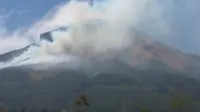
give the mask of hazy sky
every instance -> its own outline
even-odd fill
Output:
[[[167,40],[169,41],[173,41],[171,43],[179,48],[188,52],[196,52],[200,54],[200,1],[198,0],[173,0],[176,1],[174,4],[170,17],[171,17],[170,24],[171,22],[171,39]]]
[[[56,5],[65,1],[67,0],[0,0],[0,14],[4,14],[2,15],[8,14],[9,17],[8,17],[6,25],[9,29],[15,29],[18,27],[24,26],[25,25],[29,25],[33,22],[39,19],[45,15],[48,11]]]
[[[164,36],[165,35],[160,34],[156,29],[152,31],[152,36],[154,36],[166,43],[173,46],[186,52],[196,53],[200,54],[200,0],[156,0],[160,2],[161,6],[165,7],[166,20],[170,26],[170,32],[169,34]],[[11,31],[21,27],[28,26],[39,19],[41,19],[47,12],[55,6],[59,4],[59,3],[66,2],[66,0],[0,0],[0,20],[3,16],[3,18],[7,20],[2,23],[0,22],[0,24],[4,24],[3,26],[9,31]],[[149,26],[150,30],[153,26],[153,24],[150,24]]]

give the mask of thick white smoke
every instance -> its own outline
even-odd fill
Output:
[[[94,6],[90,6],[87,2],[73,0],[68,3],[66,3],[59,5],[53,9],[43,18],[39,21],[32,25],[31,27],[17,33],[17,38],[20,42],[19,43],[23,42],[29,44],[33,41],[39,41],[39,35],[44,32],[52,28],[56,28],[62,26],[72,26],[72,30],[65,32],[61,32],[57,31],[52,33],[54,39],[54,43],[42,42],[40,47],[31,47],[28,51],[24,53],[7,64],[8,65],[16,65],[49,62],[53,62],[61,60],[67,60],[69,61],[75,59],[72,55],[83,56],[95,55],[97,54],[111,51],[112,50],[121,50],[127,47],[134,39],[131,29],[139,27],[143,23],[150,20],[156,20],[161,22],[163,27],[167,27],[162,17],[162,11],[158,4],[157,0],[107,0],[102,2],[98,1],[94,3]],[[102,20],[105,22],[103,25],[91,26],[95,28],[87,30],[84,24],[88,20],[98,20]],[[29,60],[19,63],[18,62],[25,59]],[[166,31],[166,29],[163,30]]]

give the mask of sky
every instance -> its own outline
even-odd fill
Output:
[[[174,9],[171,10],[174,12],[171,12],[171,19],[169,23],[171,24],[171,36],[169,37],[173,38],[170,40],[170,39],[167,41],[173,41],[170,43],[182,50],[188,52],[196,53],[200,54],[200,14],[200,1],[198,0],[176,0],[176,2],[174,2]]]
[[[8,14],[9,17],[8,17],[6,21],[7,21],[6,26],[9,30],[12,30],[21,27],[25,25],[29,25],[35,21],[36,21],[41,18],[50,10],[55,6],[66,1],[67,0],[48,0],[48,3],[47,0],[0,0],[0,14]]]
[[[166,44],[170,45],[185,52],[194,53],[200,54],[200,0],[153,0],[158,2],[162,8],[162,11],[165,13],[162,16],[170,28],[169,27],[169,32],[167,34],[163,34],[163,32],[159,32],[159,28],[163,27],[167,27],[164,25],[159,25],[159,27],[155,28],[154,29],[154,24],[155,22],[145,24],[144,26],[147,31],[151,36],[156,38],[160,40]],[[51,9],[60,4],[66,2],[66,0],[47,0],[34,0],[0,0],[0,39],[4,38],[4,34],[8,34],[8,33],[16,30],[17,29],[31,26],[34,23],[42,19]],[[0,48],[1,51],[4,48]]]

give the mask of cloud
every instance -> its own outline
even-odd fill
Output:
[[[146,25],[147,27],[150,22],[155,27],[157,24],[157,30],[160,32],[168,32],[168,27],[162,14],[162,8],[161,8],[156,0],[123,0],[125,1],[117,0],[111,0],[103,3],[101,8],[97,7],[99,8],[94,9],[90,7],[89,8],[87,3],[80,3],[73,1],[69,3],[59,5],[48,13],[44,18],[32,25],[27,34],[32,36],[33,37],[39,37],[40,32],[43,32],[49,28],[68,25],[75,22],[89,18],[103,18],[107,20],[111,24],[113,28],[120,28],[124,30],[133,26],[136,27],[140,27],[142,23]],[[113,33],[109,32],[110,33],[105,36],[101,37],[102,40],[96,39],[100,42],[105,42],[104,44],[109,43],[114,46],[116,41],[127,40],[125,39],[121,39],[119,36],[115,35],[114,30]],[[60,43],[56,43],[60,45],[64,45]],[[87,40],[87,37],[83,39]],[[104,30],[102,29],[101,33]],[[120,37],[124,37],[126,36],[122,36]]]
[[[28,10],[20,10],[22,11],[18,11],[14,13],[19,16],[24,16],[22,15],[32,12]]]
[[[70,24],[74,23],[78,21],[90,18],[103,18],[107,20],[113,25],[117,28],[121,28],[121,29],[133,26],[135,27],[139,27],[143,25],[144,25],[144,27],[148,26],[148,25],[156,27],[157,26],[156,30],[159,30],[159,32],[164,32],[164,33],[168,32],[169,29],[165,20],[162,15],[163,10],[158,3],[157,0],[122,0],[124,1],[118,0],[110,0],[104,1],[101,5],[98,1],[94,4],[98,4],[93,8],[89,7],[87,3],[79,2],[72,0],[71,2],[59,4],[46,14],[41,20],[37,21],[34,23],[28,28],[24,28],[16,29],[15,31],[11,32],[10,32],[6,29],[4,25],[1,25],[1,31],[3,31],[0,35],[3,35],[0,37],[4,37],[1,42],[0,46],[1,50],[0,53],[2,53],[2,51],[7,51],[13,49],[11,48],[16,49],[23,46],[28,44],[33,40],[38,40],[41,33],[46,31],[50,28],[54,28],[60,26],[66,26]],[[10,46],[9,40],[14,43]],[[114,39],[109,39],[113,41],[116,39],[116,38]],[[152,22],[152,25],[148,24]],[[6,22],[5,20],[2,22]]]
[[[51,10],[42,18],[31,25],[27,28],[23,28],[17,29],[13,32],[9,32],[3,24],[0,27],[4,33],[1,33],[2,37],[0,43],[0,54],[13,49],[17,49],[30,44],[32,40],[37,41],[39,40],[39,35],[43,32],[47,31],[52,28],[55,28],[61,26],[66,26],[78,23],[85,20],[92,20],[101,19],[106,20],[107,26],[98,27],[94,26],[95,31],[89,31],[84,27],[78,24],[77,29],[74,31],[66,33],[58,32],[54,32],[53,34],[55,41],[51,43],[42,42],[40,48],[33,48],[28,51],[21,56],[16,58],[15,60],[22,60],[26,57],[33,59],[34,63],[39,61],[41,62],[45,60],[50,54],[69,55],[69,53],[74,53],[77,55],[86,55],[103,53],[112,50],[121,50],[129,46],[130,42],[134,40],[134,33],[130,30],[134,27],[142,30],[149,25],[153,26],[157,26],[157,30],[164,33],[168,32],[169,27],[168,27],[163,14],[163,9],[157,0],[110,0],[102,2],[95,2],[95,6],[91,7],[87,2],[79,2],[72,0],[71,2],[59,4]],[[5,24],[6,20],[0,20]],[[79,33],[74,34],[76,31]],[[52,59],[52,56],[49,57]],[[54,58],[57,59],[57,57]]]
[[[22,27],[11,32],[6,28],[5,23],[10,14],[1,14],[0,19],[0,54],[11,50],[20,48],[30,44],[34,41],[39,41],[39,36],[42,32],[49,31],[50,29],[62,26],[67,26],[84,20],[93,19],[103,19],[108,22],[108,26],[96,28],[96,32],[89,32],[84,28],[78,27],[78,32],[74,37],[73,33],[65,32],[54,32],[53,35],[55,40],[53,43],[41,42],[41,47],[35,47],[30,49],[21,56],[14,59],[13,63],[27,58],[31,59],[20,64],[25,64],[47,62],[56,62],[63,61],[63,59],[67,59],[71,60],[71,57],[67,54],[74,53],[77,55],[90,55],[91,51],[96,54],[112,50],[120,50],[127,47],[134,38],[134,35],[131,31],[132,28],[146,32],[153,37],[171,45],[175,46],[183,50],[191,51],[191,48],[199,48],[199,32],[200,25],[198,21],[200,16],[198,16],[198,3],[194,1],[188,2],[189,0],[178,1],[170,0],[167,1],[163,0],[109,0],[102,2],[95,2],[95,6],[91,7],[85,2],[77,2],[76,0],[66,3],[61,3],[48,12],[44,17],[27,27]],[[194,52],[198,52],[198,49]],[[70,48],[70,53],[68,50]]]
[[[7,20],[6,22],[7,18],[9,18],[11,15],[11,13],[7,13],[9,14],[0,15],[0,54],[13,50],[21,48],[29,44],[29,39],[23,37],[22,29],[18,29],[13,32],[11,32],[7,29],[6,24]]]
[[[5,28],[5,23],[6,19],[11,15],[7,14],[0,13],[0,36],[3,37],[6,35],[7,31],[6,26]]]
[[[199,46],[199,31],[200,25],[199,19],[200,17],[198,13],[200,1],[196,0],[190,1],[192,0],[166,0],[168,1],[160,0],[107,0],[101,5],[101,9],[97,8],[100,12],[104,11],[104,16],[108,17],[112,22],[116,22],[121,23],[117,25],[126,25],[131,24],[136,27],[146,32],[152,36],[168,44],[176,47],[185,51],[194,52],[198,52]],[[81,18],[85,16],[86,11],[88,7],[86,7],[82,4],[77,5],[75,6],[80,8],[75,10],[80,14],[74,13],[73,14],[75,8],[74,6],[75,2],[71,2],[69,3],[61,3],[55,7],[50,11],[42,18],[31,25],[27,28],[21,28],[11,32],[7,29],[5,25],[6,21],[6,18],[10,17],[11,13],[7,14],[4,12],[6,11],[0,12],[0,37],[3,38],[0,43],[0,54],[4,52],[8,51],[12,49],[16,49],[26,44],[20,44],[25,43],[29,44],[33,40],[37,40],[40,33],[46,31],[50,28],[59,26],[66,25],[70,22],[76,21]],[[13,43],[14,47],[10,47],[7,43],[10,39]],[[23,11],[17,13],[20,14],[24,13]],[[76,10],[81,10],[81,6],[83,10],[78,11]],[[97,13],[96,16],[100,16]]]
[[[169,30],[170,29],[168,34],[166,35],[157,31],[158,28],[155,29],[154,25],[148,25],[151,27],[146,31],[150,32],[151,36],[154,37],[169,45],[185,52],[194,53],[198,53],[200,54],[199,50],[200,48],[199,44],[200,40],[199,36],[200,36],[199,30],[200,28],[200,17],[198,13],[199,13],[200,7],[199,9],[200,1],[198,0],[170,0],[164,1],[164,0],[159,2],[164,9],[164,14],[163,19],[164,17],[167,22],[168,26],[170,26]],[[152,28],[156,30],[148,30]]]

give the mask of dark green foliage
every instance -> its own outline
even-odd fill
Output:
[[[39,72],[19,70],[9,70],[5,71],[0,71],[0,99],[6,103],[9,107],[14,108],[16,107],[20,109],[13,109],[12,112],[22,112],[22,110],[25,106],[27,112],[56,112],[60,111],[64,109],[69,110],[72,108],[77,96],[81,93],[83,93],[88,96],[90,106],[87,108],[87,112],[117,112],[121,111],[131,112],[148,111],[143,109],[146,107],[152,112],[171,112],[175,109],[172,108],[173,96],[174,93],[182,93],[186,95],[193,102],[186,105],[186,110],[188,111],[192,110],[192,112],[199,112],[200,107],[200,103],[198,103],[200,100],[200,83],[193,79],[187,77],[183,74],[176,74],[168,73],[160,71],[155,71],[133,70],[128,72],[120,73],[100,73],[92,77],[88,77],[82,73],[71,71],[67,71],[50,73],[46,72],[45,74],[50,74],[55,76],[53,77],[48,75],[39,80],[32,80],[30,74],[39,73],[44,74],[44,72]],[[123,107],[122,105],[122,101],[124,102]],[[193,104],[195,100],[195,105]]]
[[[140,112],[149,112],[151,111],[147,108],[142,108]]]

